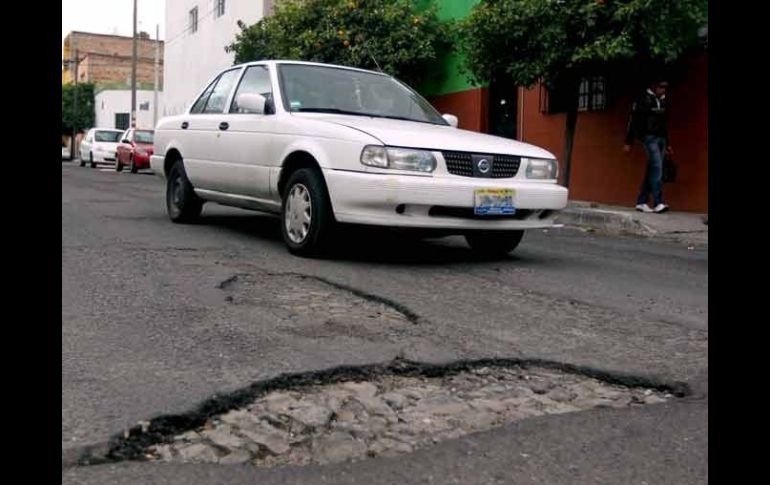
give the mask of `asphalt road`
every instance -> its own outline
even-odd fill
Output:
[[[343,483],[688,483],[707,483],[708,345],[708,251],[669,241],[603,237],[572,230],[530,231],[514,254],[501,262],[476,259],[460,238],[419,241],[382,233],[352,233],[331,258],[319,260],[296,258],[285,250],[274,217],[209,204],[199,225],[175,225],[166,218],[162,181],[154,176],[83,168],[64,162],[62,170],[62,457],[92,443],[100,443],[143,418],[186,411],[209,397],[281,374],[388,361],[398,356],[427,363],[490,357],[538,358],[690,385],[693,396],[664,404],[624,410],[601,409],[529,420],[448,442],[392,460],[373,459],[351,464],[273,469],[234,466],[127,463],[62,468],[64,483]],[[415,319],[396,318],[380,304],[360,294],[382,298],[416,315]]]

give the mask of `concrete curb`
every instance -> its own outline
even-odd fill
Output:
[[[651,237],[657,235],[658,231],[636,219],[633,213],[581,207],[568,207],[557,214],[554,222],[568,226],[592,229],[599,232],[616,235],[621,234],[630,234],[645,237]]]

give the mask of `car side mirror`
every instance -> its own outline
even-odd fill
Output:
[[[122,141],[121,139],[121,143],[127,143],[127,144],[131,142],[127,139],[123,139]]]
[[[257,114],[265,114],[266,98],[258,93],[244,93],[237,96],[236,100],[238,109]]]
[[[454,115],[450,114],[443,114],[442,116],[446,122],[447,121],[452,127],[457,128],[459,123],[459,122],[458,118]]]

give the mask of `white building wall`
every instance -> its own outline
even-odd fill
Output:
[[[233,64],[234,54],[225,52],[224,48],[232,42],[239,31],[237,24],[238,19],[250,26],[262,18],[265,8],[273,3],[269,0],[225,0],[225,14],[217,18],[215,12],[216,0],[166,0],[165,26],[166,38],[164,46],[164,110],[161,114],[165,116],[180,114],[188,108],[205,85],[217,72]],[[198,6],[198,26],[196,32],[190,32],[189,11]]]
[[[130,113],[131,109],[131,90],[104,90],[99,92],[95,96],[95,117],[96,127],[101,128],[116,128],[115,123],[115,113]],[[153,118],[153,100],[154,92],[149,90],[137,90],[137,128],[146,129],[154,129]],[[158,117],[161,118],[163,111],[163,92],[158,92]],[[143,103],[147,103],[147,110],[141,109]]]

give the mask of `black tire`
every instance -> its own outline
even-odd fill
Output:
[[[334,220],[327,188],[321,173],[316,169],[304,168],[296,171],[290,175],[283,193],[281,213],[281,232],[286,245],[290,253],[300,256],[316,256],[322,254],[328,247],[334,228]],[[304,199],[300,195],[303,190],[308,194],[309,208],[303,205],[304,211],[310,212],[306,230],[300,219],[291,217],[298,214],[292,210],[293,214],[289,212],[293,200]],[[300,240],[297,231],[306,233]],[[297,228],[300,224],[304,228]],[[297,198],[293,199],[293,193]]]
[[[138,169],[135,163],[133,156],[131,156],[129,160],[130,173],[135,174],[138,172]]]
[[[520,243],[524,234],[524,230],[517,230],[513,231],[504,231],[474,232],[466,234],[465,237],[466,241],[473,251],[480,255],[493,258],[502,257],[514,250]]]
[[[90,167],[92,168],[96,168],[97,166],[93,159],[93,154],[91,153],[89,153],[89,157]]]
[[[192,222],[198,219],[202,211],[203,201],[196,194],[186,175],[182,161],[178,160],[174,164],[169,172],[167,183],[166,197],[167,211],[170,219],[176,223],[183,223]]]
[[[86,162],[82,157],[82,155],[81,154],[79,165],[81,167],[85,167],[86,163]]]
[[[116,154],[116,158],[115,167],[116,172],[122,172],[124,165],[122,164]]]

